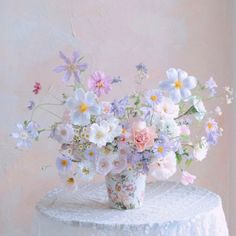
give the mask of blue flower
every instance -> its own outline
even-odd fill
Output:
[[[96,100],[96,95],[92,92],[84,92],[84,90],[80,88],[75,91],[75,96],[73,97],[68,98],[67,103],[68,106],[71,110],[71,114],[72,124],[77,125],[87,125],[90,123],[90,119],[91,115],[96,115],[100,114],[101,110],[101,108],[98,104]]]
[[[184,71],[180,69],[177,69],[171,68],[166,72],[167,74],[167,80],[161,82],[160,84],[160,88],[167,91],[170,95],[173,101],[173,102],[178,103],[183,99],[187,99],[191,96],[191,92],[190,90],[196,87],[197,83],[197,82],[196,78],[192,76],[188,76],[188,74]]]
[[[61,172],[65,172],[71,170],[72,166],[72,162],[70,158],[64,155],[60,155],[62,156],[57,157],[56,161],[56,165],[60,173]]]
[[[167,136],[163,135],[161,135],[158,139],[154,145],[152,149],[153,152],[155,157],[158,158],[162,158],[166,156],[169,151],[171,151],[171,149],[173,145],[169,140],[169,138]]]

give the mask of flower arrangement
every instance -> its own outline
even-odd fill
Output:
[[[67,86],[71,87],[71,94],[64,94],[57,105],[64,106],[64,114],[56,114],[47,110],[56,117],[57,121],[48,128],[42,128],[34,119],[34,111],[52,104],[48,103],[42,104],[36,104],[33,100],[29,102],[28,108],[32,113],[31,118],[17,125],[18,131],[11,134],[17,141],[16,148],[30,148],[33,140],[38,140],[41,133],[50,131],[50,138],[55,140],[60,144],[59,155],[56,160],[56,165],[63,182],[67,188],[72,190],[76,189],[78,179],[87,180],[92,180],[97,173],[106,177],[109,173],[118,174],[127,169],[132,169],[140,173],[149,174],[159,180],[166,180],[176,173],[178,166],[182,173],[181,182],[185,185],[192,184],[197,177],[186,171],[193,161],[202,161],[207,155],[208,151],[216,144],[223,131],[216,121],[216,117],[223,114],[219,106],[209,112],[204,105],[209,101],[218,97],[222,97],[217,90],[218,86],[212,77],[203,84],[194,77],[188,75],[184,70],[171,68],[166,73],[167,78],[157,84],[157,88],[146,91],[142,90],[141,84],[148,79],[148,71],[144,64],[136,65],[138,90],[120,99],[110,102],[101,100],[102,95],[109,93],[114,85],[121,83],[120,77],[111,77],[100,71],[96,71],[87,79],[83,79],[83,73],[87,68],[87,64],[83,63],[83,59],[78,52],[74,52],[71,59],[60,52],[59,55],[65,64],[55,68],[55,73],[64,73],[62,80]],[[233,99],[233,92],[231,88],[225,86],[223,93],[227,103],[231,103]],[[33,93],[38,96],[43,88],[39,82],[34,84]],[[194,125],[201,130],[197,134],[191,130]]]

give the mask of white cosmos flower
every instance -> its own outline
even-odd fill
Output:
[[[172,138],[180,136],[180,131],[181,131],[179,126],[178,125],[175,120],[171,119],[164,119],[166,120],[161,120],[157,121],[157,128],[159,128],[161,132],[167,135]]]
[[[109,143],[110,137],[108,134],[110,129],[110,126],[108,122],[104,120],[100,122],[100,125],[99,125],[96,123],[92,124],[90,128],[89,139],[89,141],[95,144],[99,147],[105,146],[108,141]]]
[[[200,161],[201,161],[206,158],[208,151],[209,146],[205,137],[202,137],[200,143],[196,144],[194,147],[193,154],[194,158]]]
[[[56,126],[56,127],[52,132],[51,137],[58,141],[60,143],[68,144],[72,142],[74,135],[74,130],[72,125],[70,124],[60,124]]]
[[[67,99],[67,104],[71,111],[71,118],[72,124],[77,125],[87,125],[90,123],[90,119],[91,115],[98,115],[101,111],[101,109],[96,100],[96,96],[93,92],[87,91],[89,92],[84,92],[84,90],[80,88],[75,91],[75,96]]]
[[[17,142],[16,147],[19,148],[30,148],[32,145],[32,140],[37,139],[39,135],[39,130],[38,132],[39,126],[36,122],[35,122],[32,121],[27,124],[29,125],[17,124],[18,132],[13,132],[11,135],[12,137],[16,139]]]
[[[195,88],[197,84],[197,81],[195,77],[191,76],[188,75],[187,72],[183,71],[184,70],[171,68],[166,72],[167,76],[167,80],[164,81],[160,83],[160,85],[161,89],[166,90],[170,95],[174,103],[179,103],[182,99],[186,99],[191,96],[191,89]]]
[[[112,159],[110,158],[105,157],[101,157],[97,159],[96,164],[96,171],[100,174],[104,176],[106,176],[111,170],[113,166],[112,165]]]
[[[154,107],[156,116],[162,119],[170,118],[174,119],[174,118],[178,117],[179,113],[179,106],[174,104],[174,103],[170,98],[164,97],[166,98],[163,98],[162,102]]]
[[[169,178],[176,173],[176,157],[175,153],[171,151],[165,157],[161,158],[157,158],[150,166],[150,172],[152,176],[158,180],[165,180]]]
[[[78,167],[77,172],[78,174],[81,178],[82,179],[86,181],[89,181],[93,179],[96,173],[95,168],[94,162],[86,160],[84,160],[78,163]]]

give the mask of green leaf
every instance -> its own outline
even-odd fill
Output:
[[[177,164],[179,165],[180,164],[182,160],[182,156],[178,153],[176,153]]]
[[[190,167],[191,164],[193,160],[191,159],[187,159],[189,160],[186,160],[185,164],[187,168]]]

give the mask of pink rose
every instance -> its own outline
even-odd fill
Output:
[[[182,171],[181,183],[184,185],[193,184],[195,179],[196,179],[196,176],[192,175],[186,171]]]
[[[132,128],[132,137],[134,144],[135,144],[138,151],[139,152],[141,152],[153,146],[155,137],[156,137],[155,130],[153,127],[148,127],[146,126],[146,122],[142,121],[136,121],[138,122],[134,122]]]

